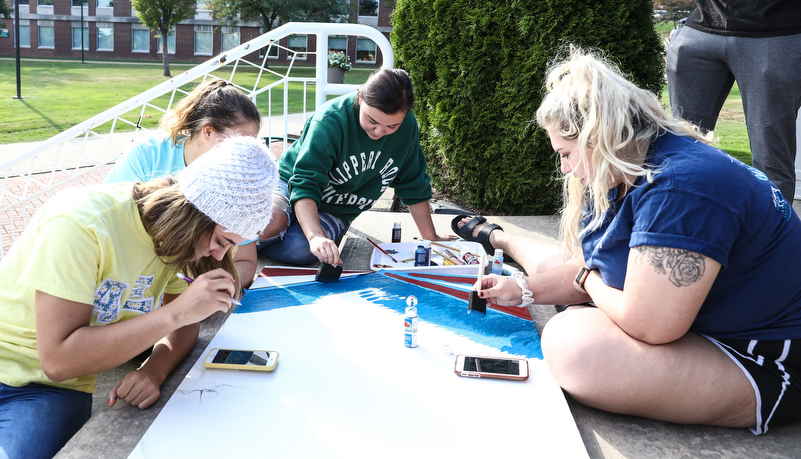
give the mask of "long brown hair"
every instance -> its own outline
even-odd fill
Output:
[[[173,109],[162,117],[159,128],[168,133],[174,143],[178,143],[180,139],[190,139],[198,133],[204,125],[211,124],[214,131],[219,133],[250,122],[260,125],[261,121],[261,116],[254,102],[233,84],[219,78],[213,78],[202,83],[175,105]]]
[[[233,258],[236,247],[231,247],[220,261],[211,256],[200,257],[199,244],[210,241],[217,224],[188,201],[180,190],[176,178],[166,177],[143,183],[135,183],[132,192],[133,198],[137,205],[145,229],[152,239],[156,255],[166,264],[190,276],[197,276],[217,268],[223,268],[234,277],[237,294],[240,297],[241,283]]]
[[[371,107],[375,108],[386,114],[391,115],[401,112],[405,113],[411,110],[414,104],[414,95],[412,82],[406,70],[398,69],[383,68],[373,72],[359,90],[359,96],[356,100],[356,104],[362,101]]]

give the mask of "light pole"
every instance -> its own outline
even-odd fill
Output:
[[[84,50],[85,46],[84,39],[84,14],[83,9],[86,2],[83,0],[81,0],[80,8],[81,10],[81,25],[80,29],[81,37],[81,50],[82,64],[85,64],[84,57]]]
[[[19,0],[14,0],[15,8],[15,15],[14,19],[15,25],[14,33],[16,45],[16,86],[17,92],[16,99],[22,99],[21,92],[20,55],[20,48],[19,25],[20,18],[19,7]]]

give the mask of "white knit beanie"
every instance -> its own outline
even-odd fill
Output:
[[[227,231],[242,236],[248,240],[257,239],[271,219],[273,189],[277,185],[278,175],[276,164],[269,153],[257,139],[247,136],[230,136],[199,157],[178,175],[179,187],[190,203]]]

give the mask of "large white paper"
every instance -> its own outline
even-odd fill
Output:
[[[304,305],[230,316],[202,357],[212,348],[263,349],[280,352],[277,368],[271,373],[206,369],[199,359],[129,457],[133,458],[220,457],[335,458],[557,457],[561,458],[588,457],[562,392],[541,360],[530,359],[531,377],[525,382],[458,377],[453,370],[455,354],[508,355],[422,320],[419,326],[419,347],[404,347],[402,314],[376,304],[363,292],[343,292],[322,297]],[[454,355],[445,355],[442,348],[451,345]]]

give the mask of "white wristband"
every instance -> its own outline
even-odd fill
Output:
[[[534,303],[534,300],[532,296],[532,292],[528,288],[527,283],[523,275],[520,271],[513,272],[511,277],[515,280],[522,291],[522,302],[516,307],[526,307],[530,304]]]

